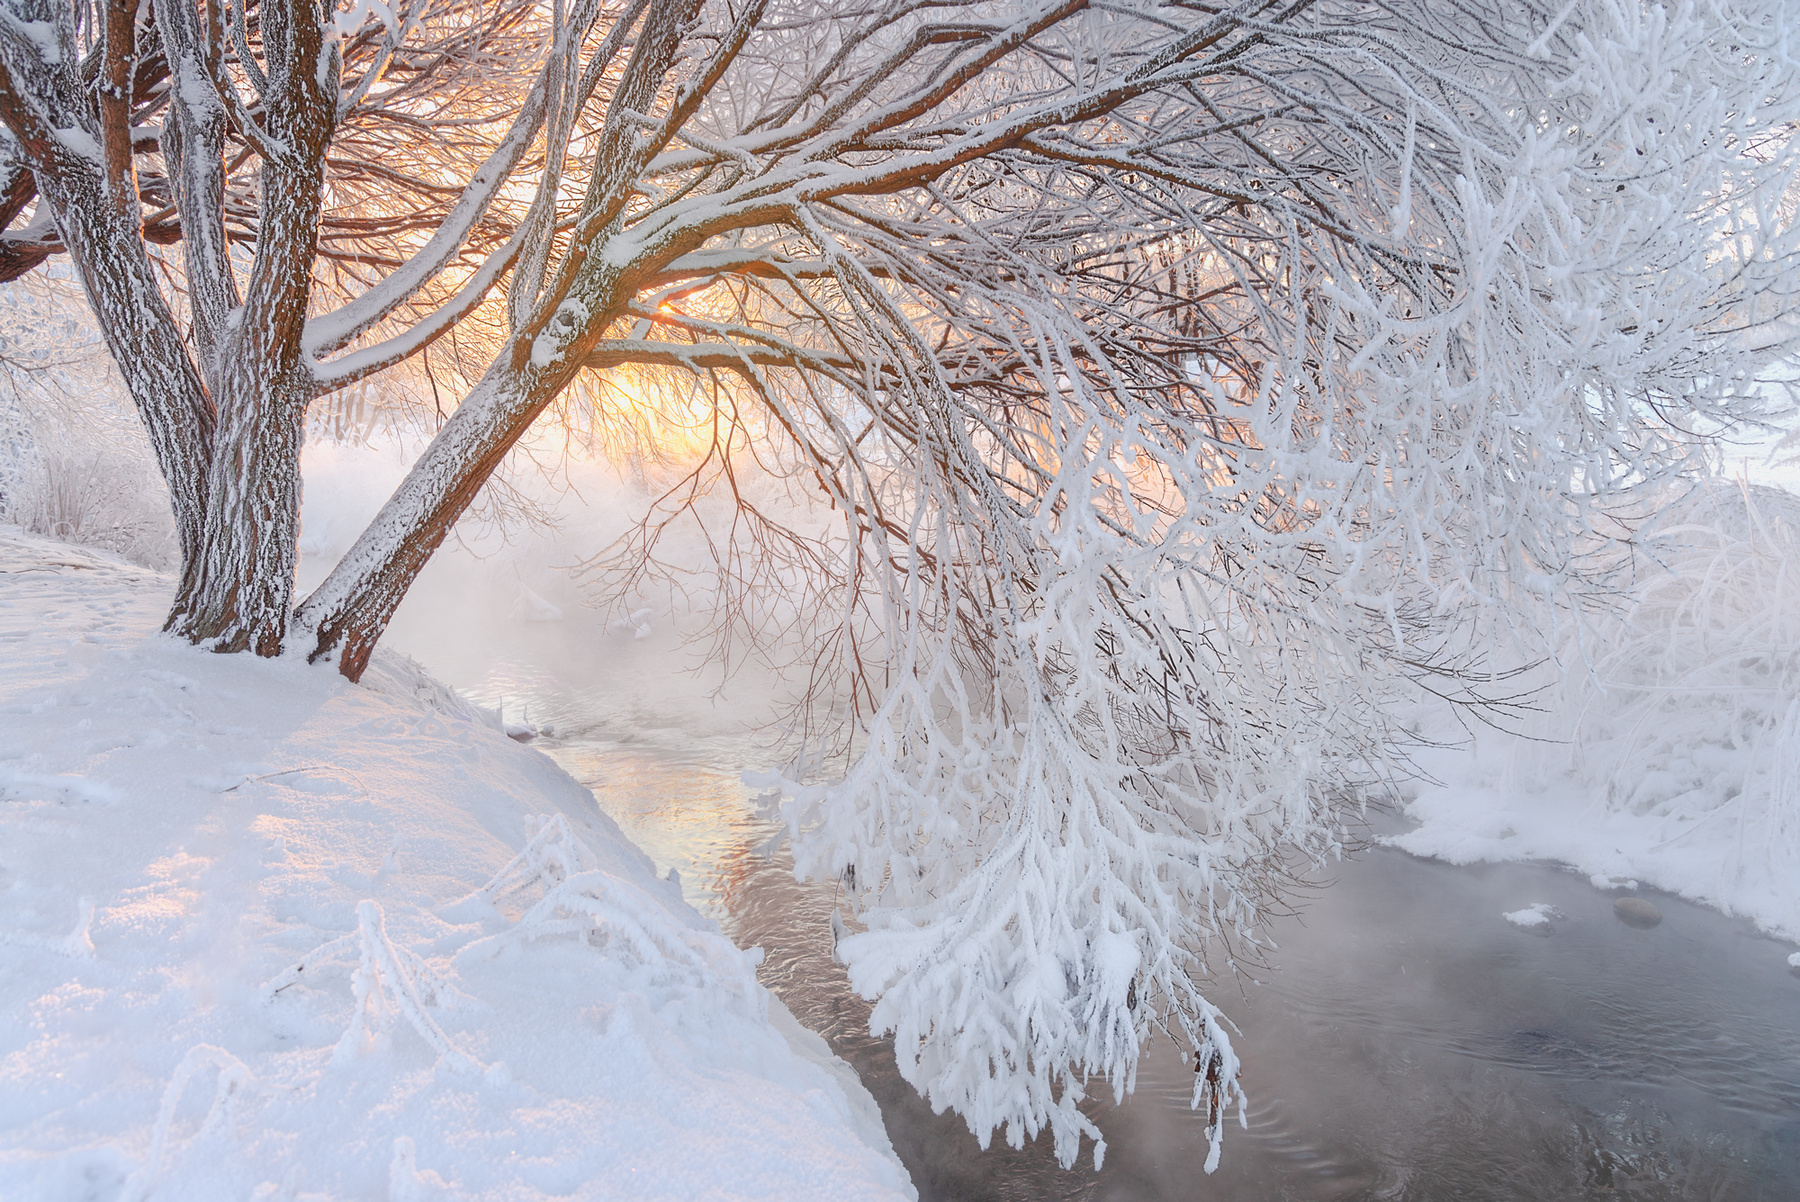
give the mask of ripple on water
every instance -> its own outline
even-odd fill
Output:
[[[1633,930],[1614,919],[1611,898],[1569,874],[1527,864],[1454,869],[1383,849],[1344,866],[1304,903],[1302,917],[1272,923],[1278,966],[1256,981],[1217,982],[1212,995],[1238,1026],[1251,1101],[1248,1131],[1229,1125],[1221,1170],[1206,1178],[1202,1119],[1191,1111],[1192,1060],[1166,1043],[1148,1049],[1135,1094],[1117,1106],[1101,1081],[1086,1109],[1109,1139],[1104,1171],[1059,1169],[1045,1138],[1016,1150],[997,1143],[985,1153],[955,1115],[936,1115],[898,1075],[890,1046],[868,1035],[868,1003],[854,996],[831,954],[829,919],[838,898],[831,884],[796,885],[788,858],[761,854],[775,827],[758,819],[738,777],[755,755],[751,741],[684,733],[679,720],[633,727],[629,712],[602,690],[550,689],[537,680],[509,700],[559,731],[544,747],[584,782],[661,867],[679,867],[688,899],[715,914],[738,943],[765,947],[761,980],[856,1069],[882,1109],[894,1145],[926,1199],[1591,1199],[1800,1199],[1800,983],[1786,970],[1786,949],[1717,914],[1659,897],[1664,919],[1654,930]],[[1564,912],[1550,938],[1525,940],[1495,916],[1539,900]]]

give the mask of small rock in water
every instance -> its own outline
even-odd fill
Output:
[[[1790,955],[1787,959],[1787,963],[1792,971],[1796,976],[1800,976],[1800,951]]]
[[[507,617],[512,620],[525,620],[537,622],[563,621],[564,617],[563,609],[522,584],[515,605]]]
[[[1553,933],[1551,919],[1564,917],[1559,910],[1548,904],[1539,902],[1517,911],[1504,913],[1502,917],[1508,922],[1539,935],[1549,935]]]
[[[1613,907],[1615,914],[1621,921],[1635,928],[1648,929],[1658,925],[1663,919],[1658,907],[1648,900],[1637,897],[1623,897],[1615,900]]]

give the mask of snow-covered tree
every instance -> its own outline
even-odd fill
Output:
[[[1258,949],[1257,920],[1286,870],[1337,850],[1343,812],[1389,760],[1384,689],[1434,669],[1442,614],[1560,588],[1592,499],[1680,466],[1689,427],[1754,411],[1758,371],[1792,340],[1798,43],[1781,0],[1665,5],[1609,0],[1260,0],[1096,5],[1079,0],[562,0],[504,10],[456,3],[0,0],[0,95],[9,255],[67,247],[150,431],[174,497],[186,565],[171,627],[220,649],[274,653],[291,632],[355,679],[407,587],[508,451],[556,398],[595,373],[705,409],[706,460],[621,549],[629,569],[653,560],[660,531],[706,487],[736,500],[719,558],[726,587],[807,589],[816,706],[849,723],[848,763],[789,774],[799,868],[845,879],[865,926],[840,947],[912,1082],[987,1138],[1051,1132],[1066,1163],[1093,1129],[1077,1108],[1091,1074],[1127,1090],[1144,1040],[1161,1028],[1192,1045],[1215,1150],[1239,1066],[1202,984]],[[290,615],[299,430],[308,401],[410,360],[455,329],[478,331],[492,357],[394,495],[326,581]],[[810,489],[839,519],[832,534],[794,530],[736,486],[749,459]],[[467,94],[487,142],[472,154],[452,98]],[[165,274],[146,245],[180,236],[180,270]]]

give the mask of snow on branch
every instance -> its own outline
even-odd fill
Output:
[[[424,1007],[451,1008],[461,997],[448,981],[417,954],[393,944],[387,936],[382,908],[372,900],[363,900],[357,907],[358,930],[319,946],[262,986],[261,992],[266,1005],[285,990],[317,980],[323,965],[356,963],[350,974],[354,1002],[352,1019],[336,1046],[333,1059],[341,1064],[387,1044],[396,1016],[403,1016],[425,1043],[454,1071],[479,1072],[482,1066],[453,1045]]]
[[[547,70],[537,74],[505,133],[477,168],[425,243],[402,260],[385,278],[336,310],[310,318],[304,341],[308,355],[316,357],[344,347],[409,302],[460,254],[502,189],[515,180],[515,173],[552,110],[549,92],[556,77]],[[364,355],[361,360],[385,366],[416,351],[473,308],[514,261],[524,240],[525,224],[513,231],[504,252],[492,253],[452,300],[440,307],[437,324],[427,321],[382,345],[397,353]],[[618,13],[608,36],[589,62],[594,69],[577,82],[570,77],[567,96],[557,95],[554,112],[563,113],[572,105],[578,108],[598,84],[601,71],[622,46],[624,37],[642,6],[641,0]],[[603,0],[578,0],[557,32],[558,44],[579,46],[582,38],[604,11]],[[545,153],[559,160],[566,151],[571,130],[561,118]],[[327,375],[349,381],[353,367],[345,364]],[[323,385],[320,392],[343,386],[340,382]]]

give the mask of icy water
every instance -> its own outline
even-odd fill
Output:
[[[760,853],[774,828],[759,819],[739,776],[766,756],[740,726],[745,703],[646,685],[660,670],[654,649],[615,640],[575,655],[545,633],[499,662],[426,654],[429,665],[508,717],[556,728],[540,745],[586,785],[662,870],[677,868],[688,899],[716,917],[739,945],[765,947],[762,981],[857,1070],[882,1109],[893,1144],[926,1199],[1763,1199],[1800,1200],[1800,979],[1784,963],[1789,948],[1715,913],[1651,892],[1665,920],[1647,932],[1616,921],[1609,896],[1568,872],[1532,865],[1454,868],[1379,848],[1341,866],[1300,901],[1300,915],[1272,925],[1280,950],[1262,981],[1217,982],[1212,996],[1238,1025],[1251,1105],[1248,1131],[1229,1125],[1221,1170],[1207,1178],[1200,1118],[1188,1109],[1193,1063],[1164,1045],[1146,1059],[1135,1095],[1115,1107],[1108,1096],[1089,1109],[1109,1141],[1103,1171],[1094,1172],[1089,1150],[1073,1172],[1059,1169],[1045,1138],[1018,1151],[998,1143],[984,1153],[955,1115],[935,1115],[897,1075],[890,1048],[867,1034],[868,1004],[852,994],[829,952],[833,887],[796,885],[786,856]],[[1563,912],[1548,935],[1537,935],[1505,923],[1500,915],[1540,901]]]

